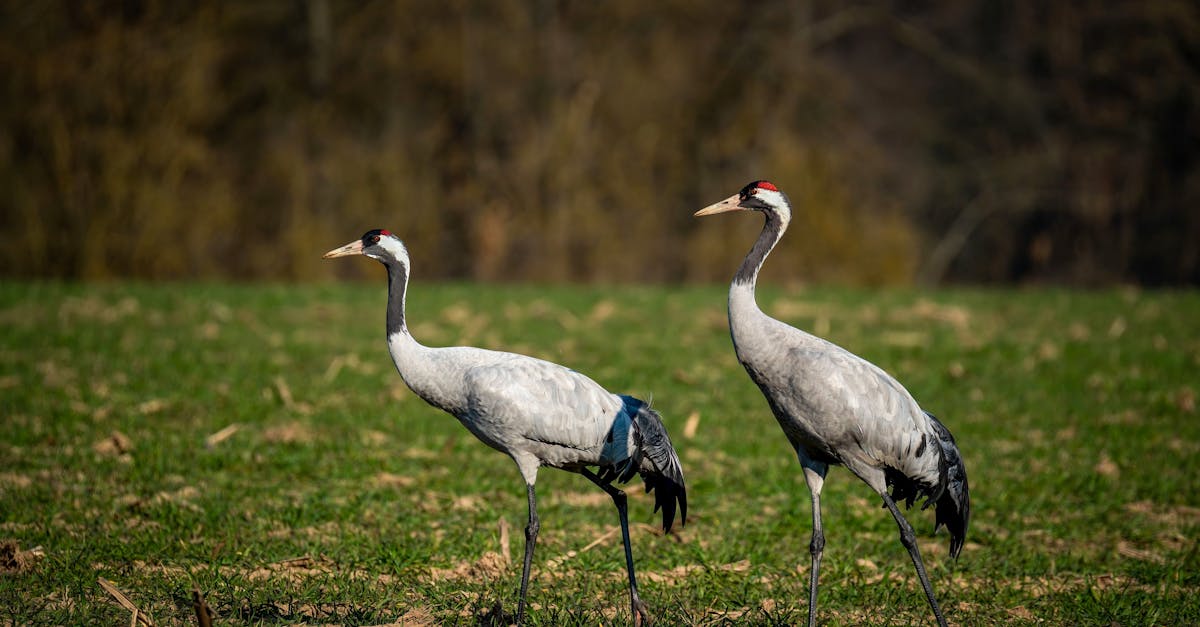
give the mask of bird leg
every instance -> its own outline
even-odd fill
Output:
[[[820,499],[824,478],[828,468],[827,464],[816,463],[802,458],[806,480],[810,491],[812,508],[813,527],[810,545],[811,562],[808,623],[809,627],[815,627],[819,571],[825,542],[821,519]]]
[[[528,523],[525,530],[526,541],[517,617],[516,624],[520,626],[523,622],[526,602],[526,596],[533,554],[540,525],[536,509],[536,498],[534,485],[527,484],[528,507],[529,513]]]
[[[819,494],[814,492],[812,496],[813,528],[810,546],[811,562],[809,604],[809,618],[808,623],[809,627],[816,627],[816,612],[819,572],[825,541],[821,524],[820,501]]]
[[[651,621],[648,610],[638,595],[629,531],[627,509],[627,498],[624,492],[609,483],[602,481],[596,474],[585,468],[580,472],[607,493],[613,500],[618,510],[629,580],[632,618],[635,626],[649,625]]]
[[[914,530],[900,511],[895,502],[885,491],[881,495],[886,506],[891,512],[896,521],[900,531],[900,539],[902,544],[908,551],[915,567],[929,604],[933,611],[940,627],[946,627],[947,623],[937,603],[921,557],[919,551]]]

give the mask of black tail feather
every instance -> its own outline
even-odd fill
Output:
[[[970,515],[970,499],[965,465],[952,435],[946,427],[931,414],[926,413],[936,432],[936,441],[941,452],[939,479],[936,485],[915,481],[896,469],[885,468],[886,481],[891,490],[891,498],[897,503],[903,502],[906,508],[911,508],[916,500],[924,498],[922,509],[935,505],[935,534],[944,524],[950,534],[950,556],[957,559],[965,541]]]
[[[646,491],[655,493],[655,511],[663,510],[663,530],[670,532],[678,509],[681,516],[681,524],[686,524],[687,514],[686,488],[680,461],[671,443],[659,414],[642,401],[633,419],[635,437],[642,456],[649,464],[642,463],[638,471],[645,484]]]
[[[953,436],[945,426],[933,416],[928,415],[938,435],[938,443],[941,449],[944,467],[942,481],[944,488],[936,503],[935,514],[935,532],[944,524],[950,534],[950,556],[956,559],[963,548],[970,519],[970,502],[968,480],[965,466]]]

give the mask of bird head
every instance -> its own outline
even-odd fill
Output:
[[[389,231],[381,229],[375,229],[365,233],[362,237],[343,246],[329,251],[322,256],[326,259],[353,255],[365,255],[386,264],[392,261],[398,261],[406,267],[410,264],[406,248],[401,240]]]
[[[778,189],[773,183],[763,180],[759,180],[750,183],[741,189],[739,193],[695,212],[694,216],[704,216],[733,211],[757,211],[776,214],[786,222],[790,219],[790,204],[785,194]]]

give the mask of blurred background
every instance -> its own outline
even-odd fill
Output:
[[[775,280],[861,284],[942,284],[1195,285],[1200,282],[1200,7],[1191,0],[1104,1],[976,0],[906,2],[623,0],[603,2],[445,0],[434,2],[233,1],[35,2],[0,3],[0,277],[285,280],[378,275],[370,264],[328,264],[319,255],[376,227],[392,229],[408,242],[417,279],[672,283],[728,280],[762,223],[742,214],[695,220],[690,213],[762,177],[789,193],[796,213],[791,230],[763,273]]]

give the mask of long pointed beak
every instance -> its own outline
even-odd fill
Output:
[[[327,259],[346,256],[363,254],[363,247],[362,240],[360,239],[351,242],[341,247],[329,251],[324,254],[323,258]]]
[[[745,208],[739,206],[740,198],[738,194],[734,194],[728,198],[708,206],[694,213],[696,217],[734,211],[745,211]]]

